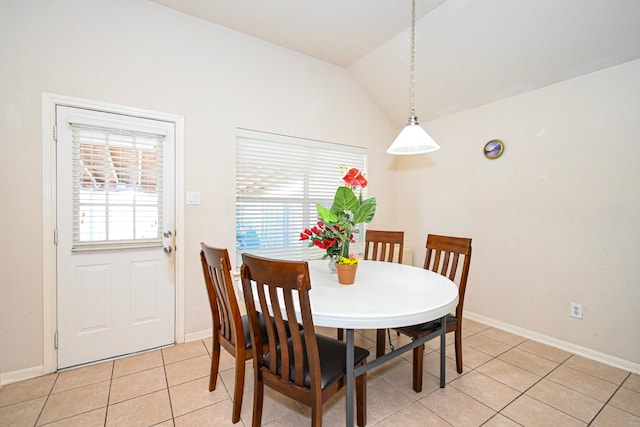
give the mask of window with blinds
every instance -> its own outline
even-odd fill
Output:
[[[163,177],[162,170],[162,146],[164,135],[75,123],[71,123],[72,133],[73,179],[73,250],[139,246],[161,246]]]
[[[321,258],[324,254],[323,250],[308,247],[308,241],[300,241],[300,232],[318,222],[316,203],[331,208],[336,189],[342,185],[340,166],[356,167],[366,172],[366,149],[324,142],[245,130],[237,130],[236,160],[236,239],[237,263],[241,264],[241,253],[246,252],[272,258],[300,260]],[[355,235],[357,243],[351,245],[351,252],[363,252],[363,243],[360,237],[364,232]]]

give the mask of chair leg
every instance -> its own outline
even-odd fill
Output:
[[[261,427],[261,422],[263,405],[264,391],[264,384],[257,373],[254,376],[254,389],[253,408],[252,423],[252,427]]]
[[[322,419],[323,415],[322,406],[322,397],[320,393],[315,399],[311,406],[312,406],[311,425],[313,427],[322,427]]]
[[[338,328],[337,331],[337,339],[340,341],[344,341],[344,329]]]
[[[219,367],[221,346],[219,339],[217,335],[217,331],[214,331],[213,335],[212,348],[212,355],[210,373],[209,391],[215,390],[217,383],[217,379]]]
[[[422,391],[423,373],[423,364],[424,348],[425,348],[424,344],[413,349],[413,388],[416,393],[420,393]]]
[[[378,329],[377,331],[376,344],[376,357],[379,357],[385,354],[386,346],[386,337],[385,335],[386,329]]]
[[[244,352],[236,354],[235,373],[235,378],[233,402],[232,422],[235,423],[239,422],[241,412],[243,397],[244,385],[245,369],[246,363],[245,356]]]
[[[363,427],[366,425],[367,417],[367,384],[366,373],[356,377],[356,403],[357,425]]]
[[[461,328],[456,328],[454,337],[455,343],[455,347],[456,365],[458,374],[463,372],[462,355],[462,339]]]

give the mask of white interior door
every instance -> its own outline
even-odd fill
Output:
[[[57,319],[58,369],[78,365],[173,343],[175,339],[174,205],[175,201],[174,131],[172,123],[61,106],[56,107],[57,144],[56,188],[57,198]]]

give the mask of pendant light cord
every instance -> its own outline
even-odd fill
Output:
[[[422,154],[437,150],[440,148],[436,141],[421,127],[415,114],[415,46],[416,0],[412,0],[411,19],[411,27],[410,66],[410,116],[408,122],[387,150],[387,154],[400,155]]]
[[[410,56],[410,83],[411,101],[410,116],[411,118],[415,117],[415,11],[416,7],[415,4],[415,0],[412,0],[411,27],[411,51]]]

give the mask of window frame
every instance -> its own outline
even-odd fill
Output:
[[[274,258],[298,260],[321,259],[326,252],[308,245],[308,241],[301,241],[299,236],[304,229],[314,225],[319,220],[315,206],[316,202],[330,209],[337,188],[343,184],[341,166],[356,167],[366,174],[368,158],[366,148],[237,128],[236,146],[236,264],[241,265],[241,252],[250,252],[257,255]],[[363,249],[364,223],[356,234],[356,243],[351,245],[351,252],[361,253]],[[361,194],[366,199],[366,188]],[[285,225],[279,229],[278,221]]]
[[[163,212],[163,144],[166,134],[164,129],[151,126],[132,126],[121,121],[115,122],[76,115],[69,115],[69,123],[72,129],[73,183],[72,196],[73,210],[73,242],[71,250],[75,252],[162,246]],[[135,180],[153,178],[152,191],[138,191],[138,189],[129,189],[131,201],[126,201],[121,197],[120,203],[110,199],[110,193],[116,195],[118,191],[109,187],[113,186],[112,176],[118,174]],[[95,199],[86,188],[87,176],[92,170],[84,163],[92,156],[90,147],[99,156],[91,158],[102,168],[102,195]],[[96,230],[97,234],[104,233],[104,239],[82,238],[87,228],[80,223],[84,220],[82,212],[90,211],[92,223],[94,207],[99,210],[102,205],[103,217],[102,231]],[[137,228],[143,223],[139,223],[151,210],[155,212],[155,231],[151,237],[147,231],[143,237]],[[132,227],[130,238],[111,238],[110,234],[123,218],[130,223],[122,225]],[[126,168],[118,163],[126,164],[127,160],[133,160],[135,156],[148,156],[153,155],[152,163],[141,161],[134,167]],[[110,218],[111,214],[119,210],[130,210],[129,214],[121,214],[121,220]],[[117,160],[114,156],[114,149],[118,152],[115,156],[125,156]],[[131,154],[131,159],[127,159],[126,152]],[[125,183],[116,183],[115,188],[120,185]]]

